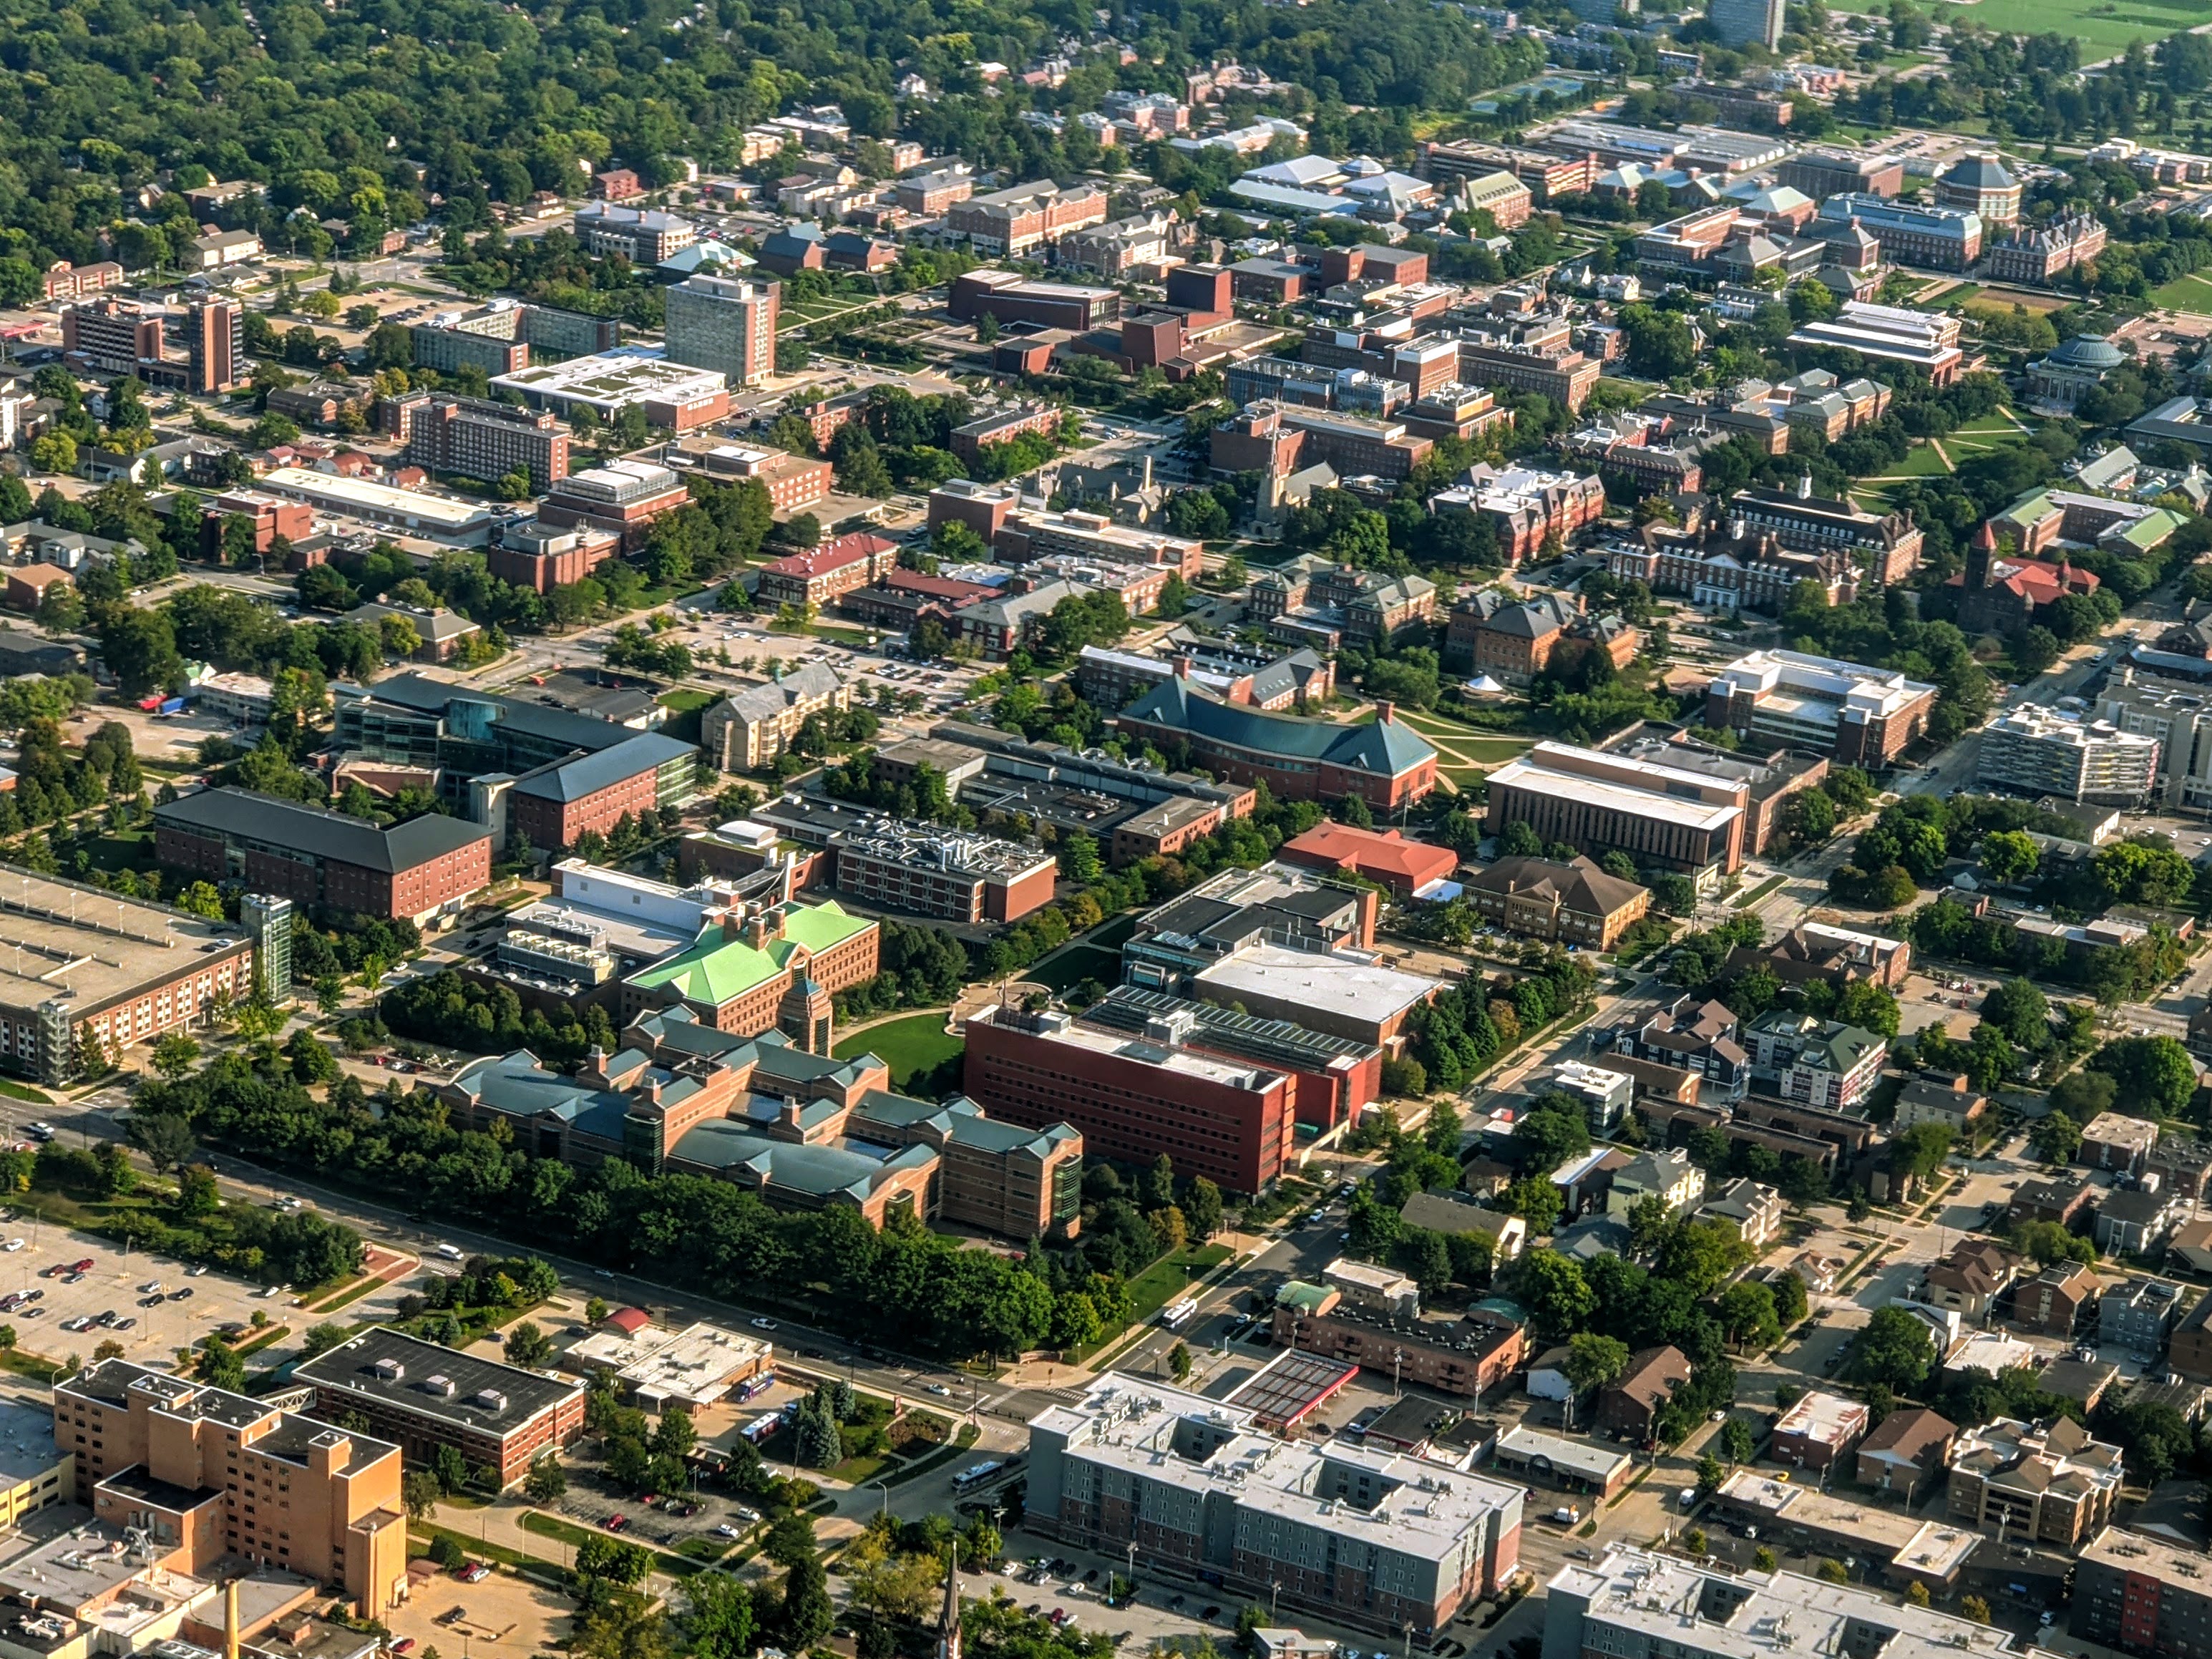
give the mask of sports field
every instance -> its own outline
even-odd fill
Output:
[[[2212,3],[2187,3],[2185,0],[1976,0],[1976,3],[1958,6],[1956,10],[1987,29],[2005,33],[2032,34],[2056,32],[2081,40],[2085,62],[2117,53],[2135,41],[2148,41],[2212,21]]]

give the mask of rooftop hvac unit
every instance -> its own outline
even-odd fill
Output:
[[[404,1380],[405,1374],[405,1368],[403,1363],[394,1358],[386,1358],[375,1360],[372,1368],[376,1376],[386,1382],[394,1382]]]
[[[502,1392],[490,1389],[484,1389],[477,1392],[473,1397],[474,1402],[489,1411],[497,1413],[504,1410],[507,1404],[507,1398]]]
[[[427,1378],[423,1385],[426,1391],[440,1397],[450,1399],[454,1396],[456,1390],[455,1386],[450,1378],[441,1374],[436,1374]]]

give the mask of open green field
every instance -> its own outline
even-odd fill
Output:
[[[2203,314],[2212,314],[2212,281],[2196,274],[2187,274],[2153,291],[2149,298],[2157,305],[2166,309],[2188,311]]]
[[[940,1010],[889,1022],[847,1036],[835,1045],[833,1057],[842,1059],[869,1052],[887,1062],[894,1090],[902,1089],[916,1073],[925,1073],[964,1050],[963,1040],[944,1030],[945,1014]]]
[[[2187,3],[2185,0],[1977,0],[1977,3],[1958,6],[1955,13],[1993,31],[2029,34],[2057,33],[2081,40],[2085,62],[2120,52],[2136,40],[2148,41],[2212,21],[2212,3]],[[1948,7],[1937,9],[1939,21],[1949,13]]]

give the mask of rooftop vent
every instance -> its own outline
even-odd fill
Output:
[[[503,1411],[508,1403],[507,1395],[500,1391],[488,1388],[479,1390],[473,1397],[474,1403],[490,1412],[496,1413]]]
[[[434,1374],[426,1379],[422,1386],[427,1392],[442,1398],[453,1398],[456,1393],[456,1387],[450,1378],[441,1374]]]
[[[377,1359],[371,1367],[376,1377],[386,1382],[395,1382],[404,1380],[405,1374],[405,1368],[403,1363],[395,1358],[386,1358]]]

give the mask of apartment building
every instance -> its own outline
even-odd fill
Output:
[[[1358,794],[1371,810],[1395,811],[1399,805],[1419,799],[1435,787],[1437,757],[1432,746],[1395,719],[1386,703],[1373,723],[1353,726],[1267,712],[1215,697],[1180,672],[1115,716],[1116,730],[1189,753],[1191,761],[1237,784],[1251,785],[1264,780],[1282,799],[1334,799]]]
[[[777,559],[760,568],[757,597],[763,605],[823,606],[881,578],[896,561],[896,544],[869,532],[856,532],[829,540],[809,550]]]
[[[1044,179],[952,203],[945,216],[948,232],[966,240],[978,255],[1018,259],[1070,234],[1105,222],[1108,210],[1108,193],[1097,184],[1086,181],[1066,187]]]
[[[163,356],[163,309],[116,297],[107,297],[65,307],[62,313],[63,347],[65,356],[74,357],[95,373],[137,376],[142,365],[159,364]]]
[[[1444,1464],[1339,1440],[1284,1440],[1259,1429],[1249,1410],[1146,1380],[1112,1372],[1094,1381],[1076,1404],[1049,1406],[1030,1423],[1026,1523],[1032,1530],[1087,1550],[1219,1581],[1226,1591],[1379,1632],[1432,1633],[1511,1578],[1517,1566],[1523,1490]]]
[[[155,854],[163,867],[218,883],[240,882],[252,891],[388,919],[406,918],[422,925],[457,915],[466,897],[489,883],[492,831],[484,825],[433,813],[386,830],[366,820],[235,787],[211,788],[155,807]]]
[[[1773,1427],[1768,1455],[1775,1462],[1790,1464],[1801,1469],[1822,1473],[1845,1462],[1868,1432],[1871,1419],[1868,1406],[1857,1400],[1815,1389],[1806,1391],[1778,1419]]]
[[[684,481],[668,467],[634,459],[618,459],[567,475],[555,482],[537,509],[540,522],[556,528],[583,528],[615,535],[626,552],[641,549],[654,520],[686,504],[691,497]]]
[[[893,186],[894,201],[903,211],[932,218],[946,213],[954,204],[968,199],[974,194],[974,174],[963,163],[900,179]]]
[[[1641,1022],[1631,1019],[1599,1032],[1593,1041],[1595,1049],[1696,1075],[1709,1089],[1703,1096],[1710,1104],[1715,1098],[1740,1100],[1745,1094],[1750,1073],[1749,1054],[1741,1040],[1741,1024],[1726,1005],[1713,1000],[1700,1004],[1687,994]]]
[[[75,1462],[77,1501],[121,1534],[138,1529],[167,1567],[188,1577],[213,1578],[227,1557],[343,1589],[362,1618],[380,1619],[408,1596],[406,1520],[401,1496],[402,1445],[117,1358],[100,1360],[54,1384],[52,1431],[57,1449]]]
[[[964,1091],[995,1118],[1037,1128],[1064,1121],[1082,1133],[1086,1147],[1099,1156],[1130,1162],[1170,1155],[1179,1170],[1212,1179],[1226,1191],[1255,1194],[1267,1190],[1295,1158],[1295,1089],[1289,1073],[1212,1057],[1187,1046],[1136,1038],[1080,1023],[1057,1011],[1030,1012],[1002,1005],[971,1017],[967,1025]]]
[[[732,693],[703,712],[701,723],[702,747],[722,771],[753,771],[770,766],[787,749],[809,716],[849,708],[854,693],[851,685],[827,665],[806,664],[787,670],[780,665],[769,681]]]
[[[315,1414],[331,1420],[357,1413],[403,1449],[410,1462],[428,1464],[441,1446],[455,1446],[471,1466],[492,1468],[501,1488],[520,1480],[538,1455],[568,1446],[584,1429],[584,1389],[580,1385],[537,1371],[464,1354],[385,1326],[368,1328],[349,1341],[295,1367],[295,1382],[313,1389]]]
[[[2160,781],[2160,739],[2099,720],[2086,720],[2032,703],[2004,711],[1985,728],[1977,775],[1980,782],[2037,797],[2055,796],[2073,801],[2137,806],[2147,801]]]
[[[131,1047],[201,1025],[213,1001],[243,999],[253,982],[256,944],[252,932],[12,866],[0,902],[12,951],[0,959],[0,1070],[57,1086],[76,1076],[79,1057],[94,1040],[112,1060]]]
[[[1708,16],[1723,45],[1737,47],[1755,44],[1771,51],[1777,49],[1784,26],[1784,9],[1782,0],[1717,0]]]
[[[1916,1407],[1893,1410],[1859,1443],[1856,1458],[1857,1483],[1881,1492],[1902,1493],[1908,1504],[1922,1486],[1945,1468],[1957,1433],[1956,1425],[1930,1410]]]
[[[1865,1583],[1837,1583],[1784,1570],[1732,1570],[1626,1544],[1613,1544],[1595,1562],[1570,1562],[1549,1580],[1540,1659],[1579,1659],[1582,1655],[1669,1656],[1671,1659],[1751,1659],[1752,1656],[1802,1650],[1884,1659],[2007,1659],[2021,1650],[2011,1632],[1936,1610],[1907,1606]],[[1947,1575],[1956,1572],[1956,1548],[1931,1534],[1928,1545],[1953,1560]],[[1913,1559],[1916,1546],[1909,1542],[1897,1553],[1899,1564]]]
[[[695,275],[665,289],[665,356],[670,361],[719,372],[733,386],[756,386],[774,372],[776,329],[781,289],[779,283]]]
[[[405,460],[434,472],[457,473],[491,484],[518,471],[528,474],[532,491],[546,492],[568,476],[570,434],[554,415],[490,400],[418,393],[403,394],[408,405]]]
[[[1564,842],[1591,857],[1620,849],[1644,866],[1686,873],[1703,885],[1734,872],[1742,862],[1747,785],[1675,766],[1546,741],[1492,773],[1488,781],[1488,829],[1499,835],[1512,823],[1528,823],[1546,842]]]
[[[689,222],[659,210],[634,209],[606,203],[594,203],[580,209],[574,216],[574,234],[588,252],[599,256],[621,255],[642,270],[654,267],[699,240],[696,227]]]
[[[1035,404],[994,410],[951,430],[948,444],[954,455],[970,466],[979,460],[986,446],[1008,443],[1024,435],[1056,434],[1066,412],[1055,404]]]
[[[2153,794],[2172,805],[2200,805],[2212,799],[2212,695],[2179,683],[2141,677],[2131,664],[2117,665],[2095,704],[2096,718],[2124,732],[2155,739],[2159,745],[2159,763],[2152,784]]]
[[[2026,1542],[2045,1543],[2067,1550],[2077,1549],[2109,1523],[2123,1483],[2123,1458],[2119,1446],[2094,1440],[2079,1423],[2061,1415],[2035,1424],[2006,1418],[1961,1432],[1954,1444],[1948,1491],[1948,1512],[1954,1520]]]
[[[1708,690],[1706,725],[1776,743],[1827,753],[1838,763],[1884,769],[1924,732],[1937,696],[1936,686],[1906,679],[1901,673],[1786,651],[1762,650],[1737,659],[1714,679]]]
[[[1782,1098],[1833,1112],[1850,1112],[1859,1107],[1877,1084],[1887,1054],[1886,1042],[1880,1036],[1837,1021],[1823,1020],[1815,1016],[1773,1009],[1747,1026],[1744,1042],[1750,1054],[1753,1077]]]

